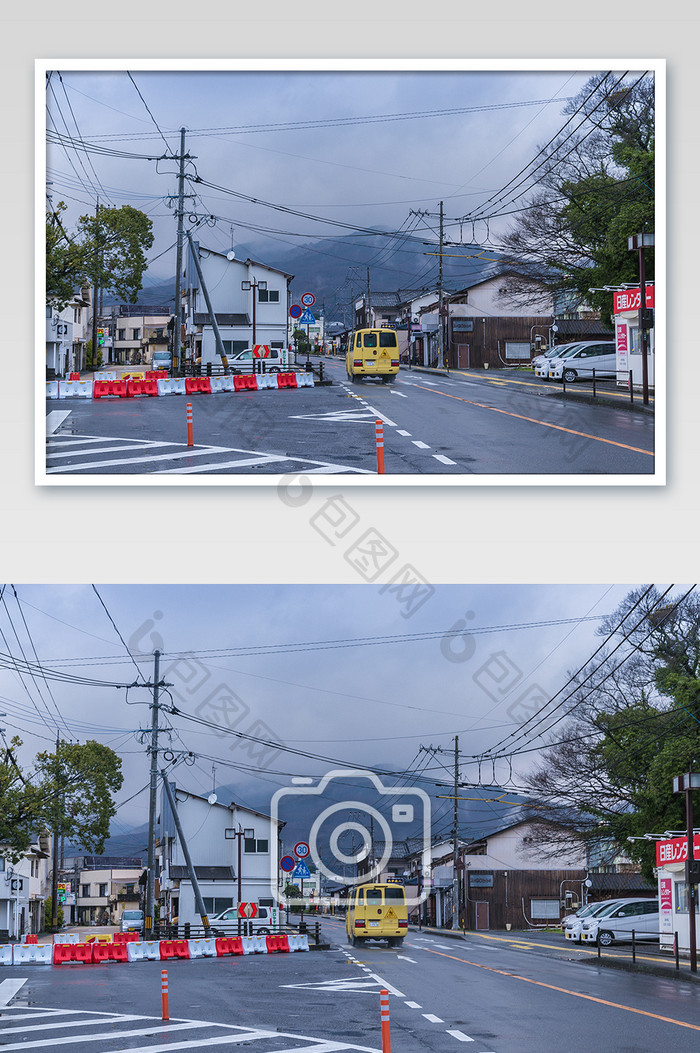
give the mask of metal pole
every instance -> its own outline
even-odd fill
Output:
[[[225,373],[228,374],[228,363],[218,325],[207,288],[204,280],[198,256],[198,252],[194,246],[194,241],[190,232],[187,230],[187,237],[189,241],[191,252],[205,299],[211,320],[214,333],[217,351],[221,358],[224,368]]]
[[[150,754],[151,752],[150,773],[147,871],[147,888],[145,922],[145,935],[152,936],[153,932],[155,900],[155,845],[156,835],[155,820],[157,800],[157,787],[158,765],[157,757],[158,749],[159,676],[160,650],[155,650],[154,655],[154,674]]]
[[[168,781],[165,771],[160,772],[171,809],[177,832],[186,862],[195,897],[196,906],[201,918],[206,938],[210,929],[210,922],[203,901],[187,844],[181,826],[172,789]]]
[[[697,900],[697,884],[691,880],[688,884],[689,916],[690,968],[691,972],[697,972],[696,920],[695,915],[695,907]],[[689,779],[685,789],[686,803],[687,837],[687,858],[691,865],[694,858],[694,826],[692,796],[691,780]]]
[[[443,363],[443,350],[444,344],[443,321],[443,203],[441,200],[440,205],[440,214],[439,239],[440,243],[439,252],[439,264],[438,287],[439,292],[438,331],[438,356],[437,367],[442,369]]]
[[[640,285],[640,320],[642,321],[641,330],[642,374],[643,400],[644,406],[649,404],[648,370],[647,353],[646,327],[644,323],[644,316],[646,305],[645,268],[644,243],[644,236],[642,232],[638,249],[639,257]]]
[[[182,250],[184,227],[184,173],[185,151],[185,127],[180,130],[181,135],[179,161],[178,190],[178,196],[176,264],[175,305],[174,356],[177,361],[180,373],[181,337],[181,291]]]
[[[457,866],[458,862],[458,800],[459,760],[458,737],[455,735],[454,758],[454,818],[453,841],[453,884],[452,907],[452,927],[453,931],[457,930],[459,926],[458,897],[459,883]]]
[[[57,816],[54,822],[53,837],[53,845],[52,849],[53,855],[52,880],[52,903],[51,932],[55,934],[58,930],[58,925],[57,921],[58,915],[57,893],[58,873],[59,831],[59,820]],[[61,806],[61,796],[59,792],[58,785],[60,768],[59,767],[59,759],[60,739],[57,734],[56,743],[56,759],[55,763],[56,783],[56,789],[54,805],[59,810]]]
[[[98,291],[98,272],[99,260],[98,237],[99,205],[99,196],[96,202],[95,248],[92,297],[92,306],[93,310],[91,339],[92,343],[92,366],[93,372],[96,368],[97,338]]]

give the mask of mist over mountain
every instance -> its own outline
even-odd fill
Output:
[[[332,239],[312,239],[300,245],[263,245],[257,242],[235,242],[234,250],[239,260],[250,258],[294,276],[290,287],[294,303],[305,292],[312,292],[316,298],[315,314],[325,313],[328,320],[350,322],[355,299],[366,294],[369,280],[370,296],[375,293],[405,293],[409,291],[436,289],[439,261],[437,245],[412,237],[370,237],[355,233]],[[497,271],[502,258],[499,254],[476,245],[445,246],[443,260],[443,284],[446,292],[455,291],[492,275]],[[146,273],[138,301],[144,304],[174,305],[175,277],[158,279]],[[208,246],[204,232],[201,244],[222,251],[215,245]],[[121,302],[114,298],[106,298],[105,303]]]

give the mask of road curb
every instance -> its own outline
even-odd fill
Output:
[[[642,973],[679,981],[684,981],[696,984],[700,983],[700,975],[691,973],[682,969],[676,970],[673,965],[666,966],[643,963],[633,963],[611,958],[593,956],[585,958],[579,958],[575,960],[585,964],[601,966],[631,973]]]

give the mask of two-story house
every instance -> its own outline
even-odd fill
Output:
[[[178,816],[193,864],[199,889],[210,917],[239,902],[273,906],[279,890],[279,834],[284,823],[233,802],[226,804],[220,803],[213,794],[206,798],[173,786]],[[159,851],[161,919],[198,924],[199,920],[193,888],[167,796],[162,793]]]
[[[259,344],[281,349],[288,346],[288,330],[289,284],[294,276],[250,259],[238,260],[232,252],[222,253],[193,242],[223,344],[224,352],[227,357]],[[188,356],[204,364],[221,362],[214,331],[205,296],[191,250],[188,245],[183,283],[184,299],[184,321]]]

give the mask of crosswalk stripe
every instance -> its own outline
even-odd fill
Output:
[[[147,447],[140,443],[115,447],[114,445],[96,449],[92,448],[88,451],[82,450],[71,450],[65,451],[62,449],[56,452],[47,454],[47,459],[51,458],[68,457],[78,457],[84,455],[87,451],[91,455],[103,453],[124,452],[137,449],[141,450],[147,448],[171,446],[171,443],[161,443],[151,442]]]
[[[89,462],[82,463],[77,465],[62,465],[46,469],[48,474],[53,474],[61,472],[79,471],[92,468],[102,468],[110,466],[167,460],[171,460],[184,457],[203,456],[215,453],[223,453],[228,452],[226,448],[210,447],[199,449],[191,449],[184,447],[179,452],[154,456],[140,457]]]
[[[51,1038],[51,1046],[103,1041],[117,1037],[121,1040],[129,1038],[153,1034],[154,1027],[160,1022],[152,1022],[149,1027],[138,1029],[116,1032],[112,1030],[96,1034]],[[18,1043],[1,1045],[3,1052],[22,1049],[41,1048],[46,1050],[46,1040],[42,1038],[39,1042],[31,1042],[23,1041]],[[200,1021],[187,1021],[183,1023],[167,1023],[162,1025],[168,1032],[189,1029],[202,1025]],[[169,1046],[148,1047],[157,1049],[178,1048],[201,1044],[201,1039],[194,1039],[193,1041],[168,1047]],[[31,1028],[31,1032],[39,1030],[39,1026]],[[142,1016],[136,1019],[147,1019]],[[98,1022],[105,1023],[104,1019]],[[25,1036],[28,1030],[24,1029]]]

